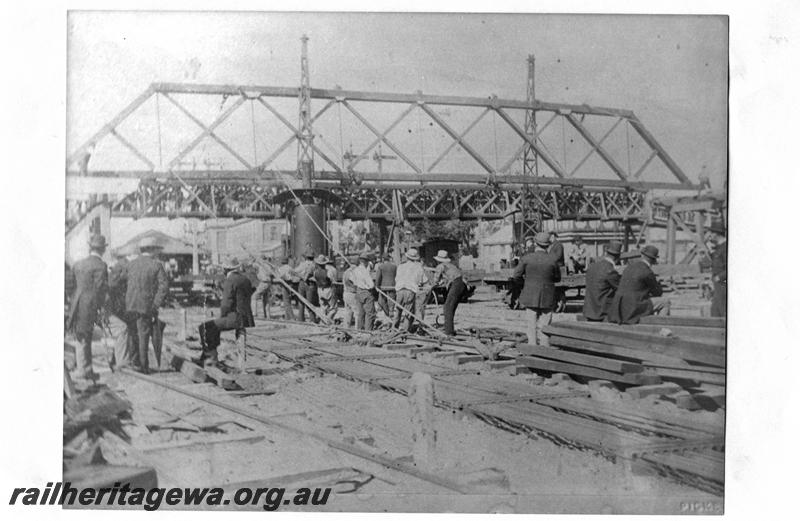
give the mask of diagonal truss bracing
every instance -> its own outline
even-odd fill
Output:
[[[642,209],[638,195],[655,188],[678,189],[696,188],[631,110],[509,99],[386,93],[311,88],[310,97],[326,102],[311,118],[312,123],[332,116],[331,107],[338,107],[340,130],[342,111],[352,116],[370,136],[354,153],[332,158],[311,141],[314,153],[325,162],[314,172],[314,185],[341,191],[345,202],[339,210],[346,215],[385,216],[392,207],[379,195],[385,187],[399,188],[406,192],[404,210],[408,218],[443,215],[445,211],[468,218],[495,218],[519,210],[520,204],[533,204],[544,216],[610,219],[636,218]],[[285,171],[288,178],[296,178],[296,167],[276,164],[282,153],[300,138],[300,131],[290,120],[297,116],[276,104],[277,99],[297,103],[299,87],[201,85],[155,83],[68,157],[66,174],[106,177],[138,177],[148,188],[120,200],[119,210],[140,215],[194,215],[223,202],[234,215],[273,215],[276,209],[269,195],[285,184],[285,177],[269,180],[269,169]],[[118,126],[135,117],[137,109],[153,96],[164,97],[200,130],[159,170],[160,159],[120,132]],[[234,140],[218,131],[247,100],[257,101],[273,119],[269,125],[290,130],[289,138],[272,144],[264,160],[251,164],[234,147],[239,139],[256,144],[256,124],[247,133],[243,128]],[[429,145],[440,150],[428,162],[399,138],[398,131],[416,110],[420,117],[428,117],[440,146]],[[94,169],[88,157],[104,139],[117,139],[145,169],[113,168]],[[214,141],[235,159],[235,163],[204,174],[185,168],[185,160],[208,138]],[[234,100],[209,123],[205,123],[174,95],[212,97]],[[478,132],[491,112],[513,149],[498,163],[496,129],[494,162],[487,159],[486,132]],[[624,158],[607,144],[622,128],[638,136],[646,149],[638,159]],[[584,151],[567,162],[567,150],[553,151],[558,120],[573,129],[582,140]],[[527,146],[542,163],[541,175],[530,181],[512,172]],[[369,169],[366,161],[379,144],[392,151],[397,161],[377,174]],[[517,119],[527,111],[546,113],[546,119],[530,134]],[[446,119],[447,108],[476,112],[460,125]],[[656,181],[640,181],[656,161],[670,178]],[[442,170],[454,150],[458,150],[459,170]],[[385,105],[399,109],[391,119],[375,117]],[[597,131],[586,124],[596,117],[611,124]],[[484,192],[507,191],[507,197],[484,198]],[[354,136],[338,136],[340,146]],[[528,199],[515,197],[525,187]],[[330,152],[336,148],[320,136]],[[363,180],[364,185],[350,185],[353,179]],[[230,204],[241,195],[242,204]],[[361,107],[376,108],[373,114]],[[158,152],[162,148],[160,127]]]

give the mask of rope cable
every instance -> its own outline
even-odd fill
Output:
[[[251,111],[252,135],[252,139],[254,159],[254,164],[258,164],[257,148],[256,135],[256,126],[254,110],[254,101],[251,97],[250,101]]]
[[[162,134],[161,125],[160,110],[159,95],[157,92],[155,96],[156,108],[157,132],[158,141],[159,163],[159,167],[163,167],[162,144]]]
[[[288,182],[286,187],[309,218],[310,221],[332,248],[335,254],[341,256],[349,268],[354,266],[349,261],[341,252],[323,229],[317,223],[308,211],[300,198],[292,188]],[[383,296],[393,303],[397,308],[406,313],[418,321],[421,327],[432,332],[437,336],[446,337],[444,334],[426,323],[418,316],[399,304],[397,301],[379,288],[375,287],[376,292]],[[284,173],[273,170],[273,173],[280,177],[284,177]]]

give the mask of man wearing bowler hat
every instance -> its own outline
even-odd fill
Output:
[[[622,245],[619,241],[611,241],[604,246],[605,253],[604,257],[598,259],[588,267],[585,274],[586,286],[583,310],[584,317],[589,321],[602,321],[606,318],[610,303],[617,290],[620,280],[620,275],[616,268],[621,253]]]
[[[237,339],[243,329],[255,326],[251,305],[251,297],[253,293],[252,283],[242,272],[242,264],[233,256],[223,267],[226,273],[223,285],[223,293],[220,305],[220,317],[204,322],[199,327],[200,342],[203,352],[202,357],[204,366],[215,366],[218,362],[218,356],[217,349],[220,344],[220,333],[224,331],[235,330]]]
[[[148,353],[150,340],[152,337],[155,355],[160,358],[161,345],[164,323],[158,319],[158,309],[165,304],[168,293],[168,278],[162,262],[157,257],[158,253],[162,248],[153,237],[145,237],[139,244],[140,255],[129,263],[127,269],[127,284],[125,302],[125,306],[129,327],[135,331],[138,342],[138,356],[134,356],[132,363],[133,368],[145,374],[149,372]]]
[[[534,251],[523,256],[513,275],[514,279],[525,281],[519,297],[519,304],[526,309],[528,343],[549,346],[549,341],[542,331],[545,326],[550,324],[554,307],[556,303],[556,283],[561,280],[561,273],[557,260],[548,250],[550,243],[550,235],[546,232],[539,232],[534,239]]]
[[[72,269],[76,285],[70,304],[67,322],[67,329],[73,331],[82,348],[76,353],[77,372],[79,377],[93,380],[97,378],[92,367],[92,355],[91,346],[94,326],[98,318],[98,312],[104,305],[108,287],[108,275],[106,263],[101,259],[106,247],[106,241],[103,235],[93,235],[90,239],[89,244],[90,252],[89,256],[75,263]]]
[[[461,271],[451,260],[446,250],[439,250],[434,259],[439,263],[433,275],[433,286],[444,286],[447,291],[447,295],[445,299],[443,312],[444,316],[444,334],[451,336],[455,336],[454,321],[455,312],[462,297],[467,290]]]
[[[622,274],[618,289],[612,300],[608,310],[608,321],[620,324],[634,324],[639,323],[641,317],[656,313],[664,306],[664,302],[653,303],[652,297],[660,297],[664,292],[651,267],[657,263],[658,249],[648,244],[640,250],[641,258],[630,261]]]

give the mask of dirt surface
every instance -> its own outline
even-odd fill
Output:
[[[334,497],[324,509],[360,511],[452,511],[542,513],[679,513],[682,501],[722,501],[717,497],[621,462],[613,462],[595,453],[567,448],[546,439],[503,431],[473,416],[436,407],[432,418],[436,433],[436,461],[425,463],[425,469],[454,482],[469,485],[479,492],[466,497],[412,476],[338,450],[290,428],[349,444],[379,456],[413,465],[409,398],[332,375],[296,367],[263,350],[249,353],[249,367],[258,366],[260,371],[240,376],[238,381],[247,392],[226,392],[210,383],[192,385],[182,374],[166,371],[153,376],[277,421],[288,429],[268,426],[130,376],[103,372],[103,381],[133,403],[133,417],[124,425],[133,445],[157,468],[163,486],[230,486],[247,482],[282,482],[288,488],[301,485],[294,475],[302,473],[320,477],[321,486],[334,486]],[[508,310],[490,290],[478,292],[475,303],[461,305],[456,316],[457,325],[482,320],[508,330],[525,331],[520,312]],[[657,399],[632,401],[617,393],[610,400],[626,410],[653,411],[690,417],[702,424],[717,425],[724,423],[724,412],[689,412]],[[177,311],[167,311],[162,315],[170,324],[166,334],[175,339],[179,317]],[[204,315],[200,308],[189,311],[189,330],[191,336]],[[371,476],[358,490],[348,492],[346,482],[355,475],[354,481]],[[224,335],[223,357],[233,355],[232,335]],[[558,383],[556,389],[567,390],[586,387],[570,381]],[[105,353],[95,347],[95,366],[105,366]],[[505,377],[514,382],[535,381],[529,376]],[[556,319],[574,319],[574,314],[563,314]],[[436,311],[430,306],[427,317],[432,320]]]

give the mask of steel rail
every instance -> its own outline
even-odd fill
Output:
[[[431,473],[422,471],[402,463],[368,451],[346,443],[331,439],[319,434],[299,428],[259,414],[189,390],[169,383],[159,379],[136,372],[127,368],[121,368],[122,373],[192,398],[239,415],[267,426],[282,429],[300,435],[309,437],[335,449],[381,465],[461,494],[467,494],[471,491],[466,487],[453,481]]]

